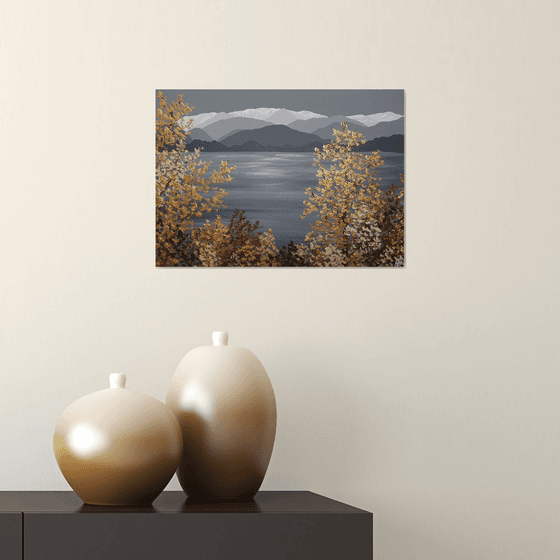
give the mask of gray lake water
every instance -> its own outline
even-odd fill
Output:
[[[227,207],[218,212],[224,221],[228,221],[235,209],[244,210],[247,218],[252,221],[258,221],[265,230],[272,229],[278,248],[288,244],[290,240],[300,244],[310,229],[309,224],[316,221],[318,215],[310,215],[300,219],[304,209],[303,201],[307,199],[305,192],[306,187],[316,187],[318,183],[316,173],[318,168],[313,165],[314,153],[267,153],[259,152],[207,153],[201,152],[201,160],[212,161],[207,177],[219,166],[221,161],[228,160],[230,165],[236,165],[237,169],[231,173],[233,181],[221,185],[229,194],[224,200]],[[404,155],[386,152],[381,152],[385,165],[377,168],[382,186],[390,186],[392,182],[400,184],[399,174],[404,173]],[[196,225],[201,225],[204,220],[200,220]],[[212,219],[209,214],[204,219]]]

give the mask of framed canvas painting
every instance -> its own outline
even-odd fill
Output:
[[[155,227],[157,267],[403,267],[405,216],[404,175],[404,90],[157,90],[156,95],[156,214]]]

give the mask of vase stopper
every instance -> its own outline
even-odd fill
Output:
[[[213,346],[227,346],[229,337],[228,332],[222,331],[213,331],[212,336]]]
[[[111,373],[109,376],[110,388],[125,388],[126,380],[126,374],[122,373]]]

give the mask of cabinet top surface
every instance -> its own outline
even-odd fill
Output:
[[[153,502],[152,507],[111,507],[86,505],[73,491],[0,491],[0,513],[16,512],[31,513],[147,513],[212,513],[216,514],[239,513],[331,513],[370,514],[368,512],[308,491],[259,491],[252,501],[243,503],[229,502],[219,502],[203,503],[190,500],[182,491],[165,491]]]

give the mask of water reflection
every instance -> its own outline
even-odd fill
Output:
[[[202,160],[212,161],[208,174],[219,167],[220,161],[229,159],[230,165],[237,165],[237,169],[231,173],[233,180],[223,186],[228,193],[224,201],[228,207],[218,212],[224,221],[228,221],[235,209],[245,210],[247,218],[252,221],[258,220],[265,231],[271,228],[276,238],[276,243],[279,248],[292,240],[296,243],[301,243],[318,216],[312,215],[301,218],[304,209],[305,189],[309,187],[313,189],[318,185],[317,167],[313,166],[314,154],[310,153],[234,153],[203,153]],[[382,186],[389,186],[393,183],[400,184],[399,174],[404,172],[404,154],[381,153],[386,165],[378,168]],[[205,219],[213,220],[214,216],[207,215],[195,222],[196,227],[203,225]]]

